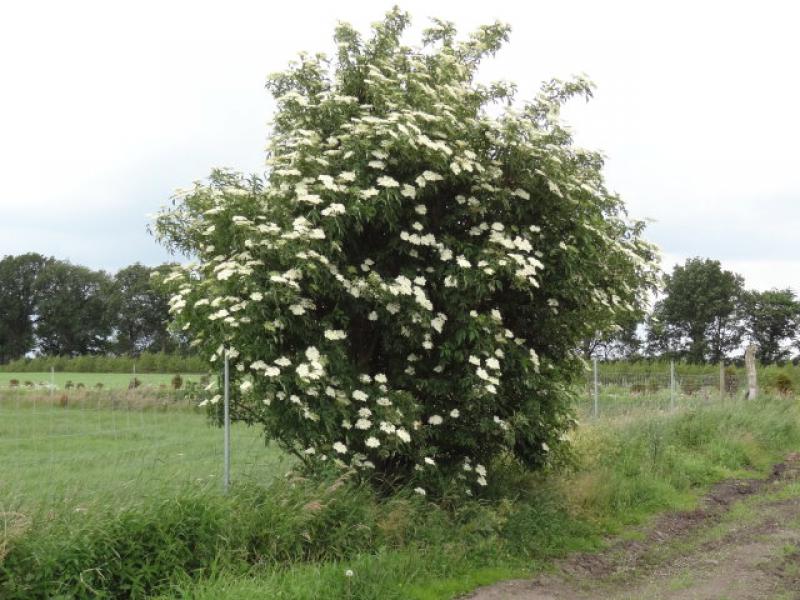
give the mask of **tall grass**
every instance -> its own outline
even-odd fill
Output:
[[[740,402],[701,407],[680,412],[599,421],[576,432],[574,465],[568,471],[535,476],[510,465],[496,465],[494,481],[484,498],[465,501],[448,496],[436,503],[404,490],[389,499],[334,473],[320,481],[281,477],[271,483],[238,485],[229,496],[194,489],[147,503],[95,506],[84,512],[10,517],[0,570],[0,597],[11,599],[74,597],[142,598],[148,595],[200,598],[446,598],[500,578],[530,574],[557,555],[600,547],[604,536],[665,509],[689,506],[709,484],[725,477],[762,472],[787,450],[800,448],[800,408],[794,399],[779,398],[756,402]]]

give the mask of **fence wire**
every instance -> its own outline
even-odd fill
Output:
[[[710,374],[678,374],[668,368],[666,372],[634,373],[615,372],[611,373],[604,373],[594,365],[587,375],[585,384],[579,393],[578,412],[582,417],[613,417],[635,413],[658,412],[683,409],[688,407],[724,401],[741,397],[744,393],[744,387],[738,378],[727,376],[721,380],[720,375]]]
[[[0,389],[0,512],[26,507],[65,504],[78,508],[101,497],[130,496],[152,497],[182,487],[222,489],[224,449],[222,431],[212,423],[193,399],[155,390],[52,392],[32,389]],[[235,425],[231,441],[234,474],[240,479],[267,480],[281,471],[282,454],[265,447],[263,436],[257,428]]]
[[[0,512],[28,506],[65,504],[79,508],[97,498],[157,496],[185,485],[222,490],[225,478],[225,449],[222,429],[211,423],[193,397],[154,388],[127,390],[59,390],[40,387],[0,389]],[[743,394],[743,382],[727,379],[721,391],[719,377],[710,374],[692,375],[672,374],[669,369],[665,372],[627,374],[623,372],[594,374],[591,370],[583,386],[578,385],[578,415],[583,419],[652,414],[736,398]],[[230,437],[230,476],[234,482],[252,479],[263,482],[287,471],[291,460],[274,448],[266,448],[261,430],[234,423]]]

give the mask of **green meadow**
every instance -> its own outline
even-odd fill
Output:
[[[109,406],[91,399],[101,394],[86,394],[82,402],[64,406],[24,393],[4,394],[0,414],[0,595],[9,599],[52,598],[304,598],[445,599],[503,578],[532,576],[545,570],[552,560],[568,553],[601,548],[610,535],[625,534],[660,511],[690,508],[712,483],[730,477],[762,476],[788,452],[800,449],[800,405],[793,397],[766,397],[756,402],[681,403],[677,410],[639,408],[595,419],[583,418],[561,467],[544,474],[529,474],[511,464],[494,464],[490,484],[482,498],[432,501],[407,490],[385,498],[336,469],[321,478],[285,477],[294,465],[274,448],[265,447],[257,431],[237,424],[233,433],[233,487],[228,495],[222,493],[222,434],[201,411],[183,402],[121,402],[128,393],[119,393]]]

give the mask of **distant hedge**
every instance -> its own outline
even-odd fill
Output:
[[[107,373],[132,373],[135,367],[136,373],[202,373],[208,371],[208,366],[201,358],[193,356],[188,357],[165,353],[149,353],[145,352],[136,357],[122,356],[87,355],[75,357],[55,356],[45,356],[15,360],[0,366],[0,372],[48,372],[52,367],[56,372]]]

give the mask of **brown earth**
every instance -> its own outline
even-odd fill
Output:
[[[725,481],[714,487],[702,500],[697,509],[664,515],[642,531],[639,539],[614,542],[601,553],[574,555],[558,563],[554,572],[532,580],[509,581],[480,589],[465,598],[473,600],[663,599],[678,600],[722,599],[735,600],[800,600],[800,453],[795,453],[776,465],[768,479],[742,479]]]

